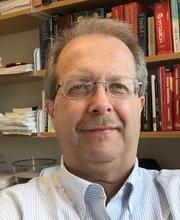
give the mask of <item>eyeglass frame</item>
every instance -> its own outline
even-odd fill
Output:
[[[63,89],[63,85],[69,81],[73,81],[73,77],[72,79],[66,79],[65,81],[61,81],[61,82],[57,84],[57,87],[55,91],[54,98],[55,98],[60,88],[61,90],[61,91],[64,97],[65,97],[71,100],[78,100],[85,99],[85,98],[90,96],[93,92],[94,91],[97,89],[97,84],[103,84],[104,89],[106,94],[107,94],[111,97],[119,99],[117,98],[120,98],[110,93],[112,92],[109,91],[108,82],[111,80],[102,81],[98,81],[88,80],[88,82],[93,83],[93,85],[92,90],[88,93],[90,94],[85,95],[84,97],[74,98],[66,95]],[[134,80],[134,84],[138,85],[138,89],[137,87],[135,92],[134,90],[134,95],[139,94],[142,84],[142,82],[139,82],[137,79],[126,76],[125,77],[124,75],[120,77],[124,77],[132,80],[133,82]],[[77,79],[82,80],[85,78],[81,77],[83,78],[79,78]],[[76,79],[75,77],[74,81]],[[86,77],[85,79],[87,80]]]

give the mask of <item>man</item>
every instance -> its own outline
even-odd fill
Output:
[[[126,24],[104,19],[93,19],[84,21],[61,35],[52,48],[49,55],[48,69],[49,79],[49,94],[48,109],[52,119],[61,150],[63,154],[60,169],[50,176],[36,178],[25,184],[15,186],[1,192],[0,201],[0,220],[19,219],[45,220],[66,219],[90,219],[97,220],[118,219],[149,220],[180,219],[179,205],[180,201],[180,171],[149,171],[138,167],[138,163],[136,158],[140,127],[140,118],[144,103],[144,94],[147,82],[147,72],[143,54],[134,36]]]

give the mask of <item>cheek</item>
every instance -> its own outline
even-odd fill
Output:
[[[133,124],[132,121],[139,121],[141,114],[141,109],[139,101],[135,99],[135,100],[133,99],[131,100],[127,100],[121,103],[116,107],[116,111],[120,118],[122,120],[126,123],[131,122],[129,123]]]
[[[81,103],[77,103],[77,101],[71,101],[62,99],[56,103],[55,104],[55,109],[54,114],[55,112],[55,117],[54,119],[56,128],[63,133],[64,132],[65,132],[68,130],[74,130],[75,127],[77,123],[80,119],[83,113],[83,107]]]

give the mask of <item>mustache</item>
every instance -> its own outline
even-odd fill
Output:
[[[91,130],[96,129],[106,129],[104,128],[117,129],[122,130],[124,126],[122,121],[119,118],[110,116],[98,116],[88,119],[84,119],[79,121],[76,126],[76,131],[78,132]]]

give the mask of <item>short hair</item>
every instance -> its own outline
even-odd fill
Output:
[[[147,82],[147,71],[145,59],[143,51],[139,45],[136,37],[133,33],[131,26],[126,23],[122,21],[115,21],[111,19],[84,19],[81,23],[75,24],[72,28],[64,30],[58,35],[55,41],[51,46],[48,56],[47,68],[48,74],[48,78],[47,82],[48,92],[49,99],[53,100],[56,94],[58,83],[57,64],[59,56],[64,47],[72,40],[78,37],[85,36],[92,34],[99,34],[107,36],[111,36],[116,38],[125,43],[131,52],[134,58],[136,69],[136,79],[142,84],[140,88],[139,95],[140,96],[144,95],[146,90]]]

